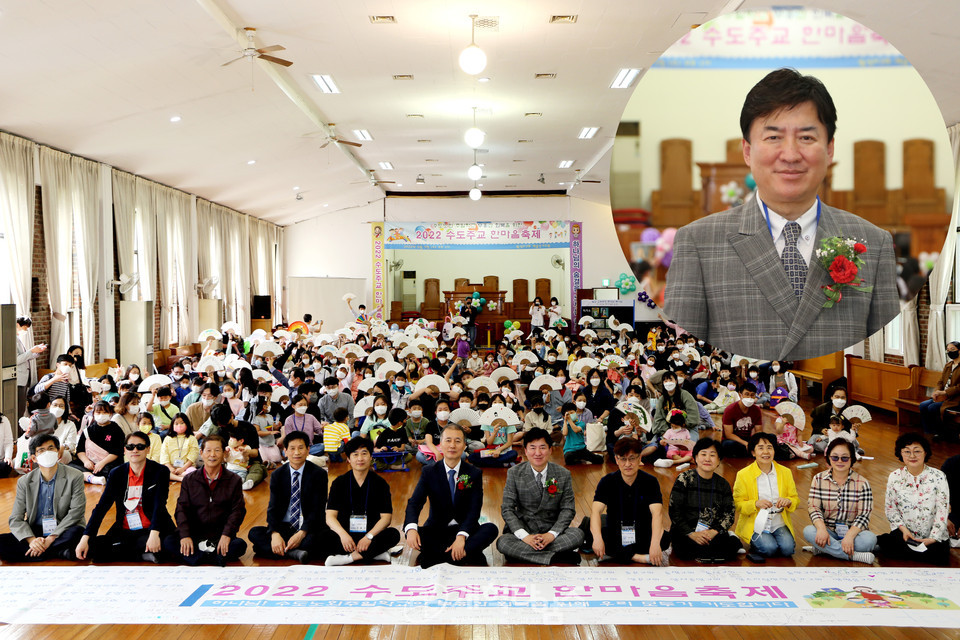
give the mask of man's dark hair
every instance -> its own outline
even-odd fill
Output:
[[[58,355],[57,360],[56,359],[57,364],[64,362],[68,363],[72,365],[76,363],[74,357],[66,353]]]
[[[220,388],[215,382],[209,382],[204,384],[200,392],[202,396],[203,391],[209,390],[211,392],[211,396],[215,398],[219,396],[221,392]]]
[[[21,327],[30,328],[32,325],[32,321],[29,317],[21,316],[16,319],[16,323]]]
[[[615,457],[624,457],[632,453],[637,454],[641,453],[643,446],[641,442],[634,438],[621,438],[614,444],[613,452]]]
[[[551,438],[549,433],[545,429],[538,427],[534,427],[524,433],[523,438],[523,444],[524,448],[529,444],[538,440],[544,440],[548,446],[551,445]]]
[[[284,449],[288,448],[291,443],[297,441],[302,441],[308,450],[311,444],[309,436],[304,431],[291,431],[282,439],[282,446]]]
[[[124,439],[124,445],[126,445],[131,439],[136,438],[140,439],[149,447],[151,443],[150,442],[149,434],[142,432],[138,430],[127,434]]]
[[[308,313],[303,315],[303,321],[309,324],[312,320],[312,315]]]
[[[740,116],[740,123],[743,139],[750,143],[750,128],[756,119],[765,117],[783,109],[791,109],[805,102],[812,102],[817,112],[818,118],[825,127],[827,134],[827,142],[833,140],[836,127],[836,108],[828,91],[820,80],[812,76],[804,76],[794,69],[782,68],[768,74],[750,90],[745,99]]]
[[[329,376],[323,379],[323,385],[327,387],[332,386],[339,386],[339,379],[334,376]]]
[[[350,439],[344,446],[343,451],[343,455],[348,458],[355,452],[360,449],[363,448],[367,449],[372,455],[373,451],[373,443],[367,438],[361,436],[357,436]]]
[[[28,446],[30,455],[35,455],[37,449],[49,442],[53,442],[55,447],[59,450],[60,446],[60,442],[58,438],[51,434],[41,434],[30,439]]]
[[[223,427],[229,424],[233,418],[233,413],[231,408],[226,404],[218,404],[213,406],[210,413],[210,419],[213,424],[219,427]]]

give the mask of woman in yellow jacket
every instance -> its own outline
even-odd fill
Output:
[[[733,490],[734,501],[738,519],[734,531],[749,551],[747,557],[752,561],[762,563],[765,559],[779,554],[786,557],[794,555],[795,541],[790,515],[797,507],[799,500],[792,473],[788,468],[773,462],[777,444],[776,435],[765,433],[756,433],[749,440],[748,449],[756,461],[737,473]],[[763,518],[763,522],[758,522],[758,516]]]

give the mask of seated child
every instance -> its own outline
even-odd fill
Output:
[[[397,456],[386,458],[376,458],[374,463],[376,470],[382,470],[388,468],[396,470],[404,468],[404,463],[409,463],[413,458],[413,454],[406,451],[406,445],[408,438],[405,427],[407,416],[406,412],[400,409],[393,409],[389,415],[389,427],[381,430],[375,441],[374,453],[386,453],[390,452],[397,453]]]
[[[30,413],[30,425],[26,432],[27,437],[31,439],[37,435],[46,434],[54,434],[57,427],[57,418],[51,414],[49,410],[51,403],[50,399],[46,392],[41,392],[30,397],[28,406]]]
[[[242,480],[246,481],[250,457],[254,456],[252,448],[243,443],[243,439],[235,436],[231,436],[228,441],[228,445],[225,452],[226,469],[238,475]]]
[[[692,454],[690,445],[691,435],[686,425],[686,413],[679,409],[674,409],[669,412],[668,421],[670,427],[664,434],[660,441],[661,446],[666,446],[666,458],[656,460],[653,466],[664,468],[685,463],[692,460]]]
[[[795,424],[793,416],[789,414],[783,414],[777,418],[775,425],[778,444],[782,447],[786,447],[791,453],[791,457],[798,457],[809,460],[814,451],[814,446],[801,442],[799,436],[799,430]]]
[[[574,398],[575,403],[564,403],[562,410],[564,416],[562,430],[564,438],[563,448],[564,462],[568,465],[580,463],[589,464],[600,464],[604,461],[602,456],[587,450],[585,442],[586,425],[594,421],[593,415],[586,407],[586,397],[582,392],[578,392]]]
[[[324,429],[323,437],[324,451],[331,462],[338,462],[342,461],[339,455],[344,445],[351,437],[350,430],[347,424],[349,417],[349,411],[343,407],[339,407],[333,413],[334,422],[327,425]]]
[[[273,404],[270,398],[266,398],[256,406],[257,413],[251,421],[256,428],[259,439],[258,448],[261,458],[268,468],[275,468],[281,461],[281,453],[277,443],[277,437],[280,431],[279,424],[272,415]]]
[[[837,438],[842,438],[852,443],[859,451],[859,446],[857,442],[855,433],[851,431],[844,431],[841,416],[830,416],[828,429],[823,430],[822,434],[815,434],[808,440],[807,444],[812,446],[816,452],[823,454],[830,442]]]
[[[722,414],[728,406],[740,400],[740,396],[737,390],[737,383],[731,379],[718,381],[717,390],[718,394],[714,401],[704,406],[709,413],[718,413]]]

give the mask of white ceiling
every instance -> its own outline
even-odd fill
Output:
[[[0,0],[0,128],[142,175],[282,225],[381,199],[384,191],[369,184],[346,150],[381,178],[403,184],[384,187],[396,191],[465,191],[473,185],[464,175],[474,156],[461,137],[471,123],[473,106],[479,106],[478,125],[487,132],[484,190],[552,190],[569,188],[576,168],[605,183],[576,185],[572,194],[593,200],[607,201],[608,150],[631,91],[608,88],[620,67],[647,67],[692,24],[704,22],[739,4],[722,0],[509,0],[410,0],[399,2],[345,0],[264,2],[260,0],[29,0]],[[818,5],[854,18],[886,37],[911,61],[928,83],[948,123],[960,121],[960,86],[954,72],[960,22],[955,0],[825,0]],[[287,50],[273,54],[295,62],[288,70],[273,66],[341,136],[352,139],[352,129],[368,129],[375,138],[360,149],[325,147],[317,126],[281,91],[258,61],[219,66],[238,55],[235,37],[200,4],[216,4],[234,25],[258,27],[258,46],[282,44]],[[498,31],[477,30],[477,42],[488,54],[485,85],[459,70],[456,56],[470,42],[470,13],[499,17]],[[343,94],[323,95],[308,78],[311,73],[332,74]],[[578,14],[577,24],[547,24],[551,15]],[[577,140],[581,126],[602,127],[594,140]],[[397,24],[371,24],[369,15],[394,15]],[[555,80],[534,80],[535,73],[556,73]],[[570,170],[557,169],[559,160],[575,160]],[[413,74],[413,81],[394,81],[393,74]],[[393,162],[394,171],[378,170],[379,161]],[[744,7],[764,7],[767,3],[746,0]],[[415,185],[417,174],[423,174],[427,185]],[[304,199],[296,201],[294,187],[299,187]]]

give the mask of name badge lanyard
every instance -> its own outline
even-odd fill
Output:
[[[638,515],[638,503],[640,496],[640,491],[635,491],[633,495],[633,519],[631,525],[627,525],[624,520],[625,508],[624,510],[623,492],[621,491],[619,496],[620,500],[621,536],[621,545],[625,547],[636,543],[636,523]]]
[[[183,467],[186,461],[183,455],[183,447],[186,440],[186,436],[182,436],[182,441],[180,435],[176,435],[175,439],[178,449],[178,454],[176,459],[174,463],[176,467]]]
[[[350,533],[367,533],[367,517],[369,501],[370,483],[370,479],[366,479],[365,503],[363,515],[357,515],[353,514],[354,505],[352,488],[355,481],[352,477],[349,486],[349,493],[351,512],[349,519]]]
[[[53,534],[57,527],[57,523],[54,511],[52,510],[48,513],[46,511],[46,502],[43,503],[44,510],[41,514],[41,523],[43,536],[45,537]],[[53,492],[55,497],[55,480],[51,485],[51,492]],[[53,507],[53,500],[51,500],[51,510]]]
[[[771,238],[773,238],[772,226],[770,222],[769,213],[766,203],[761,200],[765,218]],[[821,216],[821,202],[818,195],[816,199],[817,207],[817,215],[816,222],[818,228]]]
[[[134,531],[139,530],[143,528],[143,523],[139,513],[138,508],[142,501],[142,485],[138,487],[131,487],[128,485],[126,493],[126,498],[123,503],[126,510],[125,516],[127,525],[129,530]],[[139,491],[130,491],[133,489],[139,489]]]

